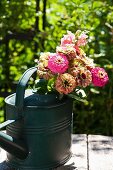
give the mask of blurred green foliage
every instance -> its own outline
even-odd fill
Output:
[[[35,60],[38,59],[39,53],[43,51],[49,51],[54,52],[56,46],[60,44],[60,40],[63,34],[65,34],[67,30],[74,32],[78,29],[85,30],[89,30],[89,42],[85,50],[88,56],[94,59],[98,66],[105,68],[109,75],[109,83],[106,87],[100,88],[91,86],[86,89],[87,95],[87,102],[83,103],[76,101],[74,103],[74,117],[73,115],[74,123],[74,133],[93,133],[100,134],[113,135],[113,81],[113,13],[113,0],[56,0],[47,0],[46,9],[46,14],[45,29],[43,29],[43,7],[44,1],[40,0],[40,7],[37,13],[36,10],[36,0],[21,0],[17,1],[13,0],[2,0],[0,3],[0,39],[1,41],[5,38],[7,34],[11,34],[17,32],[23,32],[35,31],[35,22],[37,17],[39,21],[38,24],[38,29],[36,33],[34,38],[30,40],[17,40],[13,39],[9,41],[8,47],[9,47],[8,57],[6,57],[6,42],[0,43],[0,87],[3,92],[5,88],[5,84],[7,84],[7,91],[13,91],[8,85],[12,82],[17,82],[22,74],[27,68],[35,65]],[[0,114],[1,118],[0,121],[3,121],[3,98],[0,98],[0,107],[1,109]],[[36,42],[38,44],[36,52],[34,45]],[[9,69],[8,73],[4,68]]]

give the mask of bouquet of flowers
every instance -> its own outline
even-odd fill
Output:
[[[105,86],[108,81],[109,80],[108,75],[104,69],[99,67],[96,67],[92,59],[86,56],[86,54],[83,49],[83,47],[87,44],[87,40],[88,36],[87,37],[86,31],[77,30],[75,34],[74,35],[71,31],[67,31],[67,34],[62,37],[64,38],[61,38],[61,42],[59,46],[56,47],[56,49],[55,53],[46,52],[41,54],[38,63],[37,70],[38,80],[36,80],[36,82],[35,89],[40,92],[48,93],[53,92],[57,92],[60,94],[68,95],[73,96],[81,89],[82,89],[92,84],[95,86],[99,86],[100,87]],[[39,83],[40,79],[44,79],[43,83]]]

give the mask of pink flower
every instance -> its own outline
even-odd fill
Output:
[[[54,73],[63,73],[67,70],[69,62],[68,61],[67,57],[65,55],[61,54],[53,53],[55,54],[50,55],[48,62],[48,68]]]
[[[84,33],[80,34],[80,36],[78,38],[77,42],[77,46],[85,46],[87,44],[87,40],[86,40],[88,36],[83,32]]]
[[[107,81],[108,83],[109,78],[106,72],[103,68],[97,67],[96,67],[91,70],[92,76],[92,81],[95,86],[97,86],[101,87],[105,85],[106,85]]]
[[[67,44],[73,44],[75,40],[75,36],[71,31],[67,31],[67,34],[65,35],[64,36],[61,40],[61,46],[65,46]]]

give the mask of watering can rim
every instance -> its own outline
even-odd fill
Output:
[[[65,100],[61,101],[61,102],[50,105],[48,105],[42,106],[40,105],[36,106],[38,105],[34,106],[30,105],[32,106],[26,105],[23,106],[26,108],[42,108],[42,107],[46,109],[47,108],[54,108],[58,106],[62,106],[63,104],[67,102],[67,100],[70,100],[68,99],[72,100],[67,96],[66,96]],[[9,99],[13,97],[16,97],[16,93],[14,93],[10,95],[5,98],[5,102],[6,104],[16,108],[16,105],[10,102]],[[39,95],[41,94],[36,94]],[[50,95],[52,94],[47,94]],[[43,96],[45,95],[40,95]],[[29,90],[29,89],[28,88],[28,90]]]

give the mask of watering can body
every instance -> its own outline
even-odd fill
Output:
[[[44,95],[34,94],[31,89],[25,90],[27,83],[30,77],[36,70],[35,67],[26,71],[19,82],[16,93],[9,96],[5,99],[6,105],[6,112],[7,120],[12,119],[18,120],[7,126],[6,131],[8,136],[11,136],[13,140],[11,141],[15,143],[14,148],[15,150],[15,145],[19,145],[26,150],[21,154],[20,154],[21,150],[16,150],[16,154],[10,150],[10,141],[9,144],[9,148],[6,149],[7,153],[7,161],[10,166],[16,168],[20,170],[29,170],[48,169],[52,169],[65,163],[70,158],[71,154],[71,140],[72,118],[72,100],[67,97],[60,101],[57,95],[53,94]],[[19,153],[20,156],[18,157]]]

